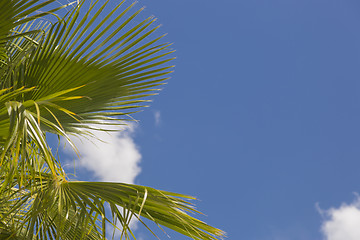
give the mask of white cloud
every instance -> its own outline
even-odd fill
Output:
[[[161,112],[157,110],[157,111],[154,112],[155,124],[155,126],[159,126],[161,123]]]
[[[130,125],[122,131],[112,132],[90,131],[97,139],[93,138],[89,139],[82,137],[72,137],[71,139],[79,151],[80,155],[80,158],[77,163],[78,167],[83,167],[92,172],[96,178],[102,181],[133,183],[136,177],[141,171],[139,164],[141,159],[141,155],[132,137],[135,130],[135,125]],[[73,151],[70,147],[66,147],[66,151]]]
[[[141,159],[141,155],[137,146],[132,138],[136,127],[135,125],[129,125],[122,128],[121,131],[114,132],[92,131],[88,131],[93,134],[94,134],[95,138],[87,137],[71,137],[71,140],[79,151],[80,159],[75,158],[77,167],[82,167],[92,172],[97,179],[101,181],[134,183],[136,177],[141,171],[139,164]],[[130,220],[130,228],[133,230],[137,230],[138,220],[134,217]],[[65,148],[65,151],[73,153],[73,150],[68,143]],[[112,236],[112,226],[109,225],[107,235]],[[120,233],[117,229],[115,236],[120,237]],[[116,225],[121,229],[120,222]],[[114,130],[117,128],[111,128]]]
[[[331,208],[324,211],[320,210],[320,212],[324,217],[324,221],[322,225],[321,230],[326,240],[360,240],[360,199],[358,195],[357,198],[353,203],[349,204],[344,203],[338,208]]]

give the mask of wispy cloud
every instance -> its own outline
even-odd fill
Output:
[[[73,137],[72,140],[79,151],[80,155],[77,165],[86,169],[93,173],[96,178],[101,181],[123,182],[128,183],[134,183],[135,178],[141,171],[139,164],[141,159],[141,155],[138,148],[133,139],[133,135],[135,130],[135,125],[130,125],[119,132],[112,132],[90,131],[98,139],[90,138],[92,139]],[[65,149],[71,152],[70,146]]]
[[[343,203],[340,207],[336,208],[331,208],[327,210],[319,210],[322,215],[324,216],[324,220],[322,224],[321,230],[326,240],[360,240],[360,199],[358,195],[356,200],[350,204]]]
[[[161,122],[161,112],[158,110],[154,112],[155,126],[160,126]]]

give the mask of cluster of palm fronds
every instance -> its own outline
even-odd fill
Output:
[[[143,223],[142,217],[179,232],[194,239],[218,239],[224,233],[188,215],[197,212],[188,201],[191,197],[142,186],[116,183],[69,181],[58,158],[54,156],[47,142],[46,133],[51,133],[69,139],[68,134],[85,135],[89,129],[99,128],[103,131],[109,130],[106,125],[121,125],[137,108],[145,106],[148,97],[154,94],[167,78],[171,69],[169,44],[161,43],[162,36],[154,35],[156,28],[152,26],[155,20],[151,17],[140,21],[132,21],[143,10],[134,11],[133,4],[124,6],[124,0],[105,12],[109,1],[76,2],[61,6],[54,0],[47,1],[31,0],[0,0],[0,196],[0,239],[105,239],[108,226],[121,230],[121,238],[128,239],[135,238],[129,226],[130,220],[133,216]]]

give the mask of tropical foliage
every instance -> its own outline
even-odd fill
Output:
[[[90,135],[89,128],[104,131],[112,130],[111,126],[125,124],[138,108],[146,106],[149,97],[155,94],[166,79],[172,67],[169,63],[172,59],[168,43],[161,42],[163,37],[155,33],[154,18],[136,20],[142,9],[135,10],[134,5],[126,2],[92,1],[75,2],[61,5],[55,0],[0,0],[0,203],[0,239],[105,239],[109,227],[120,230],[122,239],[136,238],[129,227],[130,218],[136,218],[146,226],[144,218],[195,239],[218,239],[224,234],[221,230],[214,228],[190,215],[197,212],[189,201],[193,197],[154,189],[149,187],[118,183],[73,181],[68,178],[57,155],[52,152],[47,141],[47,134],[54,134],[66,138],[71,145],[69,135]]]

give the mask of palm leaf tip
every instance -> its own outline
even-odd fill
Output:
[[[224,232],[216,228],[212,227],[188,214],[199,213],[189,201],[195,198],[185,195],[158,190],[152,188],[136,185],[118,183],[96,182],[68,182],[66,185],[73,196],[77,195],[82,202],[94,202],[96,198],[100,198],[114,206],[119,206],[132,212],[140,221],[146,225],[140,218],[140,216],[148,219],[158,224],[179,232],[194,239],[213,240],[225,237]],[[116,215],[119,221],[123,223],[123,216],[113,210],[112,215]]]

